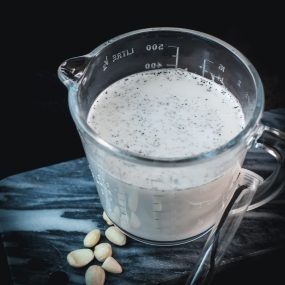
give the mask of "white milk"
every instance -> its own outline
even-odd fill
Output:
[[[163,159],[170,159],[190,157],[215,149],[225,144],[234,137],[244,128],[245,122],[241,106],[235,97],[224,87],[195,74],[179,69],[161,69],[134,74],[116,82],[103,91],[97,98],[90,110],[87,121],[90,127],[104,140],[118,147],[141,156]],[[114,222],[128,232],[136,236],[151,240],[164,241],[180,240],[197,235],[208,229],[215,222],[216,214],[222,206],[232,189],[232,183],[239,171],[241,158],[234,157],[230,164],[221,161],[189,167],[170,168],[150,167],[126,162],[106,155],[102,160],[101,164],[96,161],[96,154],[92,155],[92,146],[87,146],[86,150],[91,168],[98,190],[104,208]]]

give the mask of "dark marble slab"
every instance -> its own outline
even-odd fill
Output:
[[[57,271],[65,271],[69,278],[69,284],[84,284],[84,275],[86,268],[76,269],[69,267],[66,261],[66,256],[69,251],[83,247],[82,241],[86,232],[97,226],[103,232],[107,227],[101,216],[102,208],[85,158],[81,158],[9,177],[0,182],[0,228],[11,273],[14,284],[48,284],[50,274]],[[113,246],[113,255],[120,261],[125,271],[120,275],[107,274],[106,284],[120,284],[124,285],[143,284],[156,284],[185,276],[191,271],[202,247],[205,239],[189,244],[173,247],[159,247],[149,246],[129,239],[125,247]],[[221,266],[232,263],[238,262],[242,259],[285,245],[285,190],[277,198],[260,208],[247,213],[225,257]],[[275,166],[275,161],[268,155],[259,150],[252,150],[247,157],[244,167],[253,170],[265,177],[271,173]],[[265,121],[276,127],[285,128],[285,110],[278,110],[265,115]]]

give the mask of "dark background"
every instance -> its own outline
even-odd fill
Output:
[[[0,122],[1,122],[1,155],[0,178],[32,169],[80,157],[84,155],[78,135],[68,110],[67,101],[67,91],[57,78],[57,69],[60,63],[68,58],[88,53],[101,43],[119,34],[141,28],[163,26],[168,26],[188,28],[208,33],[220,38],[234,46],[247,56],[257,69],[264,83],[266,95],[266,110],[285,106],[285,96],[281,86],[284,80],[284,20],[283,9],[273,3],[261,4],[252,8],[245,4],[229,1],[225,4],[218,2],[210,6],[204,2],[199,6],[190,3],[183,5],[177,2],[165,2],[158,7],[153,7],[155,2],[143,5],[139,2],[118,2],[92,5],[74,2],[63,8],[50,4],[16,5],[2,10],[9,17],[2,25],[3,30],[2,41],[5,50],[2,54],[1,61],[8,63],[7,67],[1,67],[5,77],[2,77]],[[223,274],[225,279],[235,276],[236,284],[245,284],[255,274],[261,277],[252,284],[267,284],[266,279],[281,276],[281,267],[276,259],[281,257],[280,252],[266,256],[248,264],[244,264]],[[2,258],[1,264],[6,261]]]

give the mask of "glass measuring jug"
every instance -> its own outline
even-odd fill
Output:
[[[69,90],[69,107],[80,135],[103,208],[115,224],[130,236],[139,240],[155,244],[173,244],[192,240],[204,234],[214,225],[218,215],[233,193],[238,182],[237,178],[247,151],[252,145],[263,146],[255,143],[264,130],[271,133],[271,130],[260,123],[264,105],[264,96],[262,84],[257,72],[248,60],[234,48],[217,38],[191,30],[175,28],[154,28],[136,31],[122,35],[104,43],[89,54],[67,60],[59,68],[59,77]],[[148,157],[119,148],[106,141],[91,129],[87,123],[87,117],[91,106],[101,91],[120,79],[132,74],[147,70],[163,68],[180,68],[202,76],[226,87],[240,102],[245,118],[246,126],[237,136],[224,145],[210,151],[194,156],[176,159]],[[261,186],[251,208],[261,205],[274,197],[280,191],[282,182],[281,174],[276,173],[274,183],[272,179]],[[265,147],[277,157],[281,157],[275,144],[275,148]],[[270,139],[270,145],[282,139],[279,130],[272,132],[280,136],[274,142]]]

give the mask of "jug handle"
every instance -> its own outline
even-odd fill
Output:
[[[87,55],[71,58],[65,61],[59,66],[58,71],[58,76],[61,81],[67,88],[77,85],[83,77],[91,61],[91,57]]]
[[[237,188],[229,202],[220,215],[220,217],[212,229],[195,266],[192,272],[186,281],[186,285],[210,285],[215,274],[216,267],[219,265],[241,222],[248,208],[257,189],[263,180],[260,176],[255,173],[242,168],[240,174],[236,182]]]
[[[255,195],[251,204],[248,208],[248,210],[252,210],[263,205],[267,203],[276,197],[285,187],[285,133],[275,128],[271,127],[267,125],[263,125],[264,130],[261,136],[255,144],[254,147],[258,149],[262,149],[275,158],[277,165],[275,169],[271,175],[267,178],[264,181],[259,187],[259,188]]]

